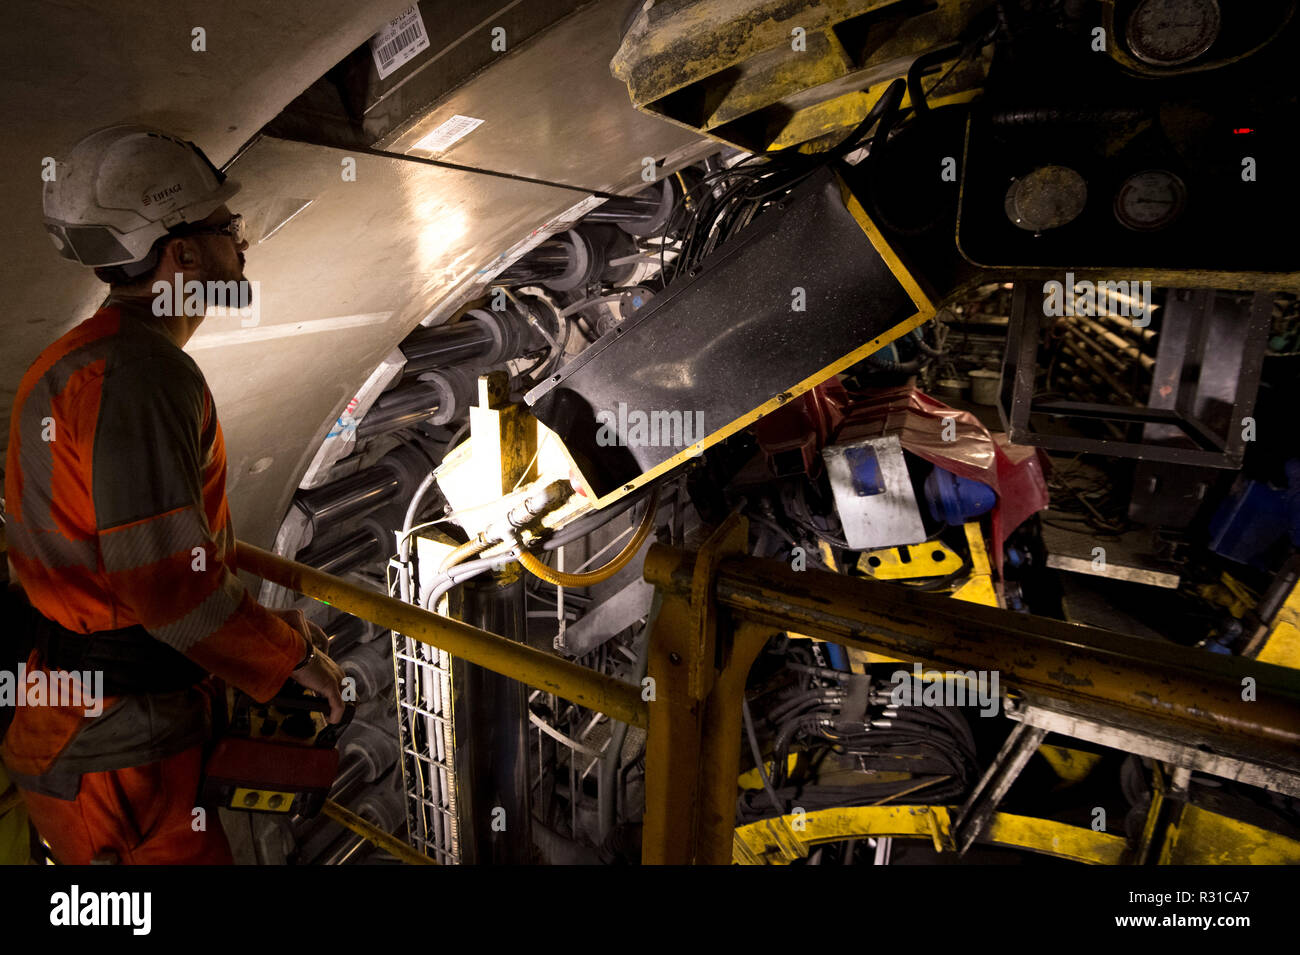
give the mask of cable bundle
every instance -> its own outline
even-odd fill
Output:
[[[961,797],[979,776],[975,741],[966,718],[956,706],[900,706],[884,711],[889,695],[877,693],[871,698],[877,713],[852,722],[842,719],[850,674],[817,667],[794,666],[812,676],[811,685],[784,695],[765,715],[772,732],[770,777],[764,772],[753,721],[747,702],[745,716],[751,751],[764,782],[764,791],[752,790],[742,793],[737,812],[744,821],[788,813],[796,805],[807,811],[838,806],[868,805],[915,793],[912,801],[929,803],[949,801]],[[824,760],[832,754],[853,759],[861,772],[906,773],[908,778],[871,781],[868,777],[859,785],[828,785],[820,783]],[[807,766],[793,777],[787,774],[788,758],[797,745],[808,755]],[[823,685],[826,678],[837,682],[835,686]]]

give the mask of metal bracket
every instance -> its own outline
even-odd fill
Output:
[[[693,573],[690,602],[693,621],[691,656],[688,660],[688,691],[691,698],[701,700],[708,696],[716,679],[717,653],[717,609],[713,589],[717,566],[728,556],[745,553],[748,545],[748,521],[737,512],[729,515],[699,549]]]
[[[1277,765],[1219,753],[1191,741],[1178,741],[1148,731],[1131,719],[1124,724],[1076,715],[1060,705],[1049,705],[1038,699],[1005,709],[1009,718],[1041,730],[1095,743],[1117,750],[1162,761],[1174,768],[1174,779],[1179,780],[1185,772],[1197,771],[1300,798],[1300,774]]]
[[[1015,726],[993,762],[958,813],[952,828],[953,836],[959,853],[965,853],[992,819],[997,807],[1046,735],[1047,730],[1021,722]]]

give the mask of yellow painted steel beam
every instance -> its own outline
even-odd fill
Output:
[[[722,638],[723,665],[713,689],[705,703],[700,765],[700,787],[696,863],[708,865],[726,865],[731,857],[735,825],[737,782],[740,760],[739,742],[743,733],[742,709],[746,684],[752,664],[773,632],[772,628],[747,623],[739,625],[731,639]]]
[[[952,45],[990,0],[940,0],[924,9],[906,10],[894,0],[823,0],[791,3],[786,0],[700,0],[670,12],[653,11],[634,20],[610,65],[615,76],[626,83],[635,108],[696,132],[751,151],[800,147],[825,148],[822,139],[860,123],[882,88],[905,74],[917,56]],[[967,56],[956,52],[935,66],[948,92],[968,98],[983,84],[987,61],[983,55]],[[862,33],[864,18],[875,20],[867,33]],[[933,108],[954,96],[930,101]]]
[[[642,700],[639,688],[555,656],[455,620],[440,616],[241,541],[237,545],[237,562],[240,569],[417,640],[496,672],[638,727],[648,727],[647,704]]]
[[[732,860],[739,864],[787,864],[808,855],[810,847],[818,844],[870,837],[928,838],[930,833],[928,820],[917,816],[917,806],[877,806],[836,808],[761,820],[737,828]],[[944,814],[946,827],[947,808],[933,807]]]
[[[1160,864],[1179,865],[1300,865],[1300,842],[1264,829],[1208,810],[1194,804],[1186,804],[1175,822],[1170,825],[1160,858]]]
[[[650,630],[648,671],[654,690],[647,744],[642,862],[646,864],[726,864],[734,832],[742,701],[746,675],[765,638],[751,629],[719,633],[712,583],[716,564],[727,555],[744,552],[748,536],[746,520],[732,514],[700,548],[695,579],[687,594],[662,594]]]
[[[1101,755],[1064,746],[1044,744],[1038,748],[1038,754],[1042,756],[1065,785],[1074,785],[1087,778],[1102,760]]]
[[[642,842],[642,863],[649,865],[685,865],[693,862],[699,794],[699,767],[703,704],[689,693],[692,613],[689,601],[678,594],[656,600],[657,607],[649,624],[648,672],[653,700],[649,708],[649,724],[646,744],[645,805]]]
[[[1191,728],[1225,751],[1278,767],[1294,767],[1300,744],[1300,678],[1294,670],[1177,646],[1156,644],[1112,632],[909,591],[892,584],[809,569],[797,572],[781,562],[739,556],[723,561],[716,572],[717,605],[742,618],[942,668],[997,670],[1004,686],[1101,710],[1118,717],[1140,716],[1180,736]],[[657,545],[647,552],[645,578],[663,589],[681,591],[692,581],[693,555]],[[1257,699],[1242,700],[1243,679],[1255,680]]]
[[[948,807],[923,805],[881,805],[873,806],[832,808],[760,820],[737,828],[733,845],[733,862],[741,864],[786,864],[807,856],[811,847],[821,844],[868,837],[903,838],[921,838],[930,840],[939,852],[952,850],[950,835],[950,811]]]
[[[944,806],[916,805],[881,805],[827,809],[762,820],[737,828],[733,846],[733,862],[740,864],[787,864],[808,855],[811,846],[862,838],[910,838],[930,840],[938,852],[953,851],[950,832],[952,810]],[[980,842],[1043,854],[1081,863],[1111,865],[1121,862],[1127,847],[1124,837],[1045,819],[996,812]]]
[[[413,849],[405,843],[332,800],[326,800],[322,810],[324,815],[370,842],[406,864],[423,865],[437,865],[435,860]]]
[[[1274,619],[1272,629],[1263,645],[1254,657],[1259,661],[1300,670],[1300,586],[1294,587]]]
[[[980,837],[980,842],[1012,848],[1022,849],[1075,862],[1099,865],[1118,865],[1123,861],[1127,850],[1127,840],[1121,836],[1041,818],[1004,813],[996,813],[991,820],[988,829]]]

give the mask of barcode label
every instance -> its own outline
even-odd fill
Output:
[[[413,149],[434,153],[442,152],[477,128],[485,120],[456,114],[441,124],[413,145]]]
[[[384,79],[430,46],[430,40],[417,7],[413,5],[397,17],[391,20],[376,34],[370,39],[370,46],[379,78]]]

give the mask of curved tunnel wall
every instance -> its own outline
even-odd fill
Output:
[[[484,123],[440,159],[580,187],[576,189],[522,182],[268,137],[255,139],[226,170],[244,186],[234,205],[265,233],[294,211],[293,218],[247,252],[247,276],[261,284],[254,316],[209,317],[187,348],[203,370],[216,400],[228,447],[230,500],[237,534],[253,543],[269,544],[321,439],[369,374],[416,325],[446,320],[516,256],[591,208],[582,188],[631,193],[641,187],[642,158],[652,156],[670,171],[716,148],[709,142],[632,110],[624,87],[608,74],[624,4],[610,1],[591,4],[514,50],[434,105],[387,148],[399,151],[453,114],[481,117]],[[39,180],[33,177],[22,213],[25,245],[8,260],[26,263],[25,281],[44,284],[47,294],[25,297],[39,304],[41,321],[26,325],[12,315],[6,324],[0,413],[7,419],[8,401],[27,363],[61,332],[90,314],[106,288],[54,254],[39,224]],[[144,110],[119,110],[86,120],[86,129],[100,123],[139,118],[167,125],[167,119]],[[211,120],[183,129],[208,146]],[[69,129],[44,148],[56,152],[77,136]],[[355,181],[342,177],[344,157],[355,160]],[[210,114],[223,100],[213,95],[200,108]],[[297,92],[290,86],[280,90],[281,106]],[[146,59],[140,64],[165,78],[165,71]]]

